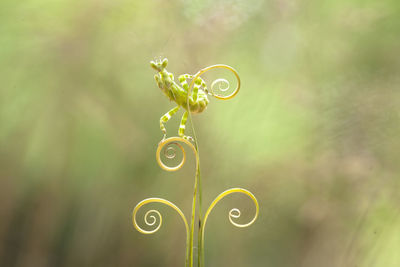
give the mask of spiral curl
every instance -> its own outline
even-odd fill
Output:
[[[257,200],[253,194],[249,191],[245,189],[239,188],[233,188],[225,191],[219,195],[217,197],[211,204],[207,210],[205,214],[201,230],[202,242],[203,246],[204,244],[204,231],[207,220],[210,213],[216,204],[222,199],[228,195],[235,193],[241,193],[246,195],[249,196],[255,205],[256,209],[255,215],[254,216],[248,223],[242,224],[235,222],[234,220],[240,218],[241,214],[240,210],[236,208],[231,209],[229,212],[228,217],[231,224],[235,226],[240,228],[244,228],[249,226],[253,224],[257,218],[259,213],[259,205]]]
[[[184,147],[179,142],[187,144],[194,152],[196,157],[196,161],[198,161],[198,154],[193,144],[189,141],[183,138],[179,137],[171,137],[161,141],[158,145],[156,153],[156,158],[157,162],[161,168],[167,171],[176,171],[182,168],[186,160],[186,155]],[[170,167],[165,164],[161,159],[162,152],[164,156],[169,159],[174,159],[176,156],[176,152],[174,148],[172,147],[173,145],[177,146],[180,150],[182,154],[182,158],[180,162],[175,166]]]
[[[232,72],[235,76],[237,80],[237,86],[232,93],[226,96],[220,95],[215,93],[214,89],[217,84],[219,84],[218,89],[222,92],[229,90],[230,86],[229,82],[225,79],[221,78],[214,80],[211,85],[211,91],[212,95],[218,99],[225,100],[227,100],[233,98],[239,91],[241,84],[240,78],[238,72],[233,68],[227,65],[221,64],[216,64],[218,65],[213,65],[205,68],[196,73],[190,84],[188,92],[189,96],[193,87],[194,83],[194,82],[197,78],[206,72],[213,69],[220,68],[226,69]],[[221,87],[221,83],[226,85],[226,87]]]
[[[132,215],[132,223],[136,230],[143,234],[152,234],[158,231],[162,224],[162,216],[159,211],[153,209],[146,212],[144,216],[144,221],[146,225],[151,226],[155,226],[154,230],[146,230],[140,227],[137,222],[136,216],[139,209],[144,205],[151,203],[161,203],[171,207],[180,215],[184,222],[186,230],[187,238],[189,234],[189,230],[187,221],[183,213],[176,205],[169,201],[161,198],[149,198],[143,200],[137,204],[133,210]],[[158,221],[157,219],[158,216]]]
[[[229,90],[230,86],[230,84],[228,80],[221,78],[214,80],[211,85],[211,90],[213,93],[214,96],[215,94],[215,89],[214,89],[217,84],[218,86],[218,90],[222,92]],[[225,84],[226,86],[224,87],[221,85]]]

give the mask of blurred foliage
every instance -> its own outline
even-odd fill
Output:
[[[206,230],[206,265],[220,266],[395,267],[400,261],[399,171],[400,149],[400,75],[400,2],[393,0],[375,1],[215,0],[195,1],[57,0],[1,0],[0,8],[0,266],[183,266],[185,241],[183,225],[174,213],[165,208],[163,228],[155,235],[143,236],[132,229],[130,213],[135,204],[146,197],[161,197],[171,200],[189,214],[194,170],[193,161],[178,173],[166,173],[156,165],[155,148],[162,136],[158,126],[159,117],[173,106],[156,87],[149,61],[159,55],[169,57],[169,70],[175,74],[192,73],[208,65],[219,63],[229,64],[239,71],[243,84],[242,91],[232,100],[223,103],[213,98],[206,113],[193,117],[200,143],[205,205],[226,188],[241,186],[252,191],[260,200],[261,216],[251,228],[241,230],[230,226],[226,218],[228,208],[240,201],[250,217],[252,211],[240,197],[221,203],[210,217]],[[176,133],[179,115],[166,126],[170,134]]]

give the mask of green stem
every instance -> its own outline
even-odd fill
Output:
[[[191,114],[189,107],[188,106],[189,114],[189,118],[192,128],[193,136],[198,160],[197,160],[195,180],[194,187],[193,197],[192,210],[191,224],[190,229],[190,236],[189,240],[190,246],[189,250],[190,258],[190,266],[193,267],[193,247],[195,220],[196,210],[197,194],[199,198],[198,212],[199,210],[198,237],[198,267],[202,266],[202,247],[203,247],[201,239],[201,234],[202,212],[202,193],[201,186],[200,163],[200,158],[197,139],[195,130]]]
[[[194,225],[196,210],[197,191],[198,179],[198,170],[199,164],[197,164],[197,167],[195,179],[194,190],[193,194],[192,213],[191,219],[190,234],[189,240],[190,246],[189,250],[190,262],[190,266],[193,267],[193,248],[194,230]]]
[[[201,228],[202,222],[202,206],[201,208],[202,198],[201,184],[200,167],[197,174],[198,176],[197,183],[198,181],[198,190],[199,202],[199,206],[198,211],[199,209],[198,221],[199,219],[198,228],[198,267],[202,266],[202,260],[203,262],[202,253],[203,255],[202,246],[203,248],[201,237],[201,232],[202,226]]]

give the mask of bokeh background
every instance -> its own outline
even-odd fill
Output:
[[[193,116],[200,146],[203,181],[203,205],[207,206],[217,194],[231,187],[245,187],[257,196],[261,206],[259,219],[250,228],[240,229],[230,226],[227,215],[230,208],[242,208],[242,223],[252,216],[254,208],[245,196],[233,196],[220,203],[210,216],[206,230],[206,266],[394,267],[400,265],[400,140],[400,33],[400,3],[396,0],[339,0],[331,1],[309,0],[208,0],[202,1],[156,0],[29,0],[23,1],[1,0],[0,8],[0,267],[109,266],[184,266],[185,248],[184,226],[173,210],[162,207],[163,225],[157,234],[146,236],[136,232],[131,223],[131,210],[145,197],[163,197],[177,204],[189,217],[193,185],[194,163],[192,154],[182,170],[171,174],[160,169],[155,160],[156,147],[162,136],[159,127],[159,117],[175,106],[163,96],[153,80],[154,73],[148,62],[155,57],[169,57],[168,70],[175,74],[194,73],[206,66],[219,63],[229,64],[239,71],[243,87],[234,99],[227,101],[212,99],[206,112]],[[166,125],[170,135],[176,135],[181,112]]]

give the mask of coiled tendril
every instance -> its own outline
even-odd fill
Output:
[[[230,88],[230,84],[227,79],[220,78],[213,81],[211,85],[211,92],[213,96],[219,99],[223,100],[227,100],[233,98],[239,91],[241,84],[240,78],[236,70],[233,68],[227,65],[221,64],[216,64],[218,65],[213,65],[205,68],[201,70],[195,74],[193,79],[192,80],[188,91],[188,95],[190,95],[195,80],[200,76],[206,72],[213,69],[219,68],[226,69],[232,72],[235,76],[237,80],[237,86],[234,90],[233,92],[226,96],[220,95],[215,92],[215,86],[218,85],[218,90],[222,92],[228,91]],[[224,87],[221,85],[225,85]]]
[[[159,143],[157,148],[156,155],[156,159],[161,168],[167,171],[176,171],[180,169],[184,164],[186,160],[186,155],[184,147],[179,143],[179,142],[187,144],[194,152],[196,157],[197,162],[198,160],[198,155],[195,148],[191,142],[185,139],[178,137],[172,137],[163,140]],[[169,167],[171,166],[166,165],[161,159],[161,154],[162,154],[168,159],[173,159],[175,158],[177,153],[174,147],[174,146],[179,148],[182,154],[182,158],[180,162],[175,166]]]
[[[257,218],[259,213],[259,205],[257,200],[253,194],[249,191],[245,189],[239,188],[233,188],[225,191],[219,195],[217,197],[211,204],[207,210],[205,214],[204,219],[202,226],[201,233],[202,231],[202,243],[204,247],[204,231],[208,216],[216,204],[222,199],[228,195],[235,193],[241,193],[246,195],[250,197],[255,205],[256,209],[256,211],[254,217],[247,223],[243,224],[235,222],[234,220],[240,218],[241,214],[240,210],[236,208],[231,209],[229,212],[228,217],[231,224],[237,227],[242,228],[252,225]]]
[[[152,234],[158,231],[162,224],[162,216],[158,210],[153,209],[146,212],[144,216],[144,221],[146,225],[151,226],[155,226],[155,228],[151,230],[146,230],[142,228],[137,224],[137,220],[136,218],[138,210],[144,205],[151,203],[161,203],[169,206],[173,208],[180,215],[184,222],[186,231],[188,237],[189,231],[188,224],[186,219],[183,213],[176,205],[169,201],[164,199],[158,198],[149,198],[143,200],[137,204],[132,213],[132,223],[136,230],[143,234]]]

